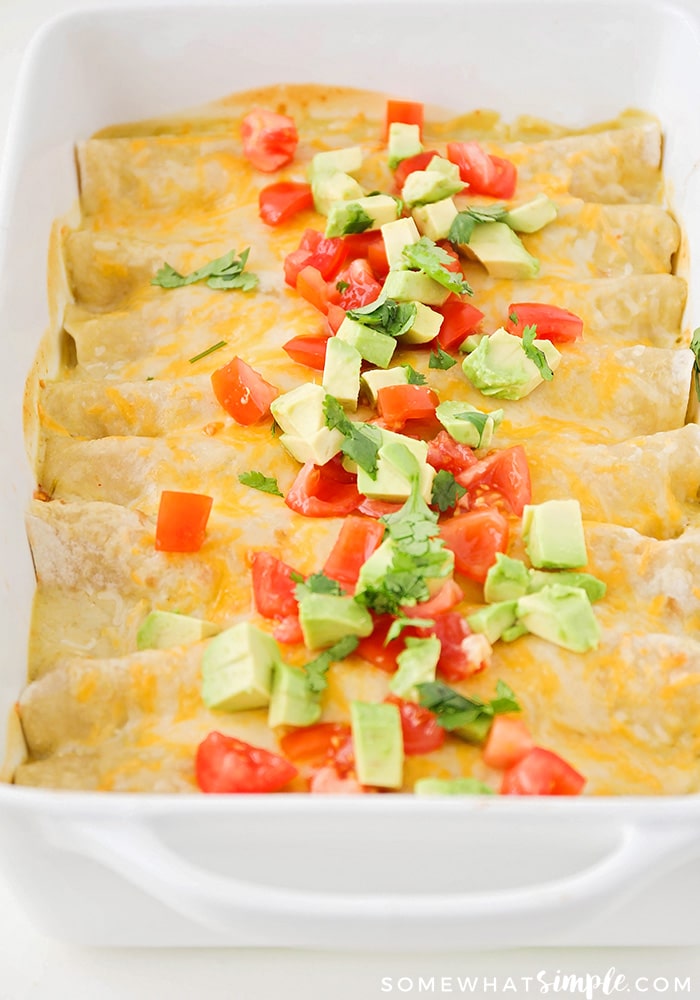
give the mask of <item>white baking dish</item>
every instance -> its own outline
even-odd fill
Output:
[[[558,945],[697,944],[700,940],[700,800],[696,798],[536,800],[485,798],[441,801],[377,795],[358,801],[318,797],[159,797],[57,793],[0,785],[0,857],[20,899],[38,923],[55,936],[100,945],[259,945],[398,949]],[[44,279],[49,226],[77,197],[72,144],[105,124],[168,112],[237,90],[282,80],[360,85],[450,106],[496,108],[509,117],[528,112],[576,126],[611,117],[630,105],[658,114],[666,131],[665,167],[691,252],[700,245],[700,21],[683,7],[644,2],[475,2],[257,3],[251,0],[219,7],[170,6],[84,12],[56,20],[35,38],[24,65],[0,188],[0,308],[3,364],[0,545],[2,663],[0,715],[3,724],[24,682],[27,629],[34,579],[22,519],[33,485],[25,454],[21,426],[23,384],[48,317]],[[698,289],[691,287],[687,326],[697,321]]]

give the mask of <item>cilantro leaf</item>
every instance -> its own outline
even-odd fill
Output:
[[[365,306],[347,311],[347,316],[355,321],[372,328],[391,337],[398,337],[405,333],[412,327],[417,315],[417,309],[415,303],[407,302],[398,302],[392,299],[383,299],[381,294],[377,300]]]
[[[168,289],[181,287],[205,280],[208,286],[213,289],[231,289],[238,288],[247,292],[258,285],[258,276],[244,270],[251,248],[246,248],[239,257],[234,249],[221,257],[213,260],[187,275],[182,275],[166,262],[150,283]]]
[[[451,291],[460,294],[474,294],[461,272],[456,273],[447,269],[446,265],[452,265],[453,257],[427,237],[423,236],[416,243],[405,246],[402,251],[403,257],[411,267],[421,271]]]
[[[282,497],[283,495],[280,489],[276,478],[266,476],[262,473],[258,471],[241,472],[238,476],[239,482],[243,485],[248,486],[259,491]]]
[[[436,506],[442,512],[454,507],[459,499],[467,492],[465,488],[457,482],[453,474],[447,470],[441,469],[436,474],[433,480],[431,503]]]
[[[694,330],[690,345],[690,349],[693,353],[695,358],[693,369],[694,384],[697,398],[700,400],[700,327]]]
[[[519,319],[518,314],[514,311],[509,314],[508,318],[514,325],[518,325],[519,323]]]
[[[414,369],[409,363],[403,366],[406,373],[408,384],[423,385],[427,383],[427,379],[425,375]]]
[[[466,412],[451,415],[453,419],[465,421],[471,423],[477,430],[479,434],[479,441],[483,437],[484,429],[489,418],[490,414],[477,411],[464,411]]]
[[[327,576],[323,572],[312,574],[305,579],[299,574],[293,572],[292,579],[296,584],[295,591],[295,595],[298,601],[300,601],[309,594],[319,594],[342,595],[342,590],[338,582]]]
[[[356,203],[350,203],[345,210],[346,220],[341,231],[341,235],[346,235],[364,232],[372,226],[373,221],[370,215],[364,210],[362,206]]]
[[[346,439],[341,447],[342,452],[350,458],[372,478],[376,478],[378,463],[377,457],[382,441],[381,430],[373,425],[351,421],[336,398],[327,393],[324,402],[324,411],[326,418],[326,425],[331,429],[339,429]]]
[[[354,635],[348,635],[341,639],[305,665],[309,688],[314,693],[320,693],[326,688],[327,684],[326,674],[332,663],[343,660],[355,650],[359,643],[359,638]]]
[[[489,205],[475,205],[471,206],[466,210],[476,222],[490,222],[502,220],[507,213],[507,208],[502,202]]]
[[[481,743],[486,739],[495,715],[522,710],[515,695],[506,683],[498,680],[496,690],[496,697],[487,703],[476,696],[465,697],[441,681],[424,683],[417,686],[420,705],[430,709],[437,717],[438,723],[447,730],[471,742]]]
[[[522,347],[527,357],[534,362],[540,374],[545,381],[551,381],[554,374],[548,363],[544,352],[535,345],[534,342],[536,335],[536,325],[531,325],[524,328],[522,336]]]
[[[451,355],[443,350],[438,343],[435,352],[431,351],[429,358],[429,368],[443,370],[448,370],[458,363]]]
[[[342,280],[336,281],[336,290],[342,293],[349,288],[349,282]]]
[[[472,206],[458,213],[451,225],[447,239],[454,244],[469,244],[474,229],[477,222],[490,222],[502,220],[507,212],[505,205],[499,203],[494,205]]]
[[[384,646],[394,639],[399,637],[404,628],[410,627],[429,628],[435,625],[435,619],[403,616],[398,616],[392,623],[387,633]],[[407,639],[407,644],[411,640]]]

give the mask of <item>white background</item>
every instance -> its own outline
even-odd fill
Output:
[[[237,950],[84,950],[45,939],[31,926],[0,876],[0,1000],[184,1000],[298,1000],[369,1000],[376,997],[475,996],[480,997],[541,995],[539,984],[522,979],[546,969],[550,982],[558,972],[603,975],[612,967],[628,977],[627,997],[688,996],[700,998],[700,949],[574,949],[527,950],[507,952],[411,955]],[[6,125],[22,54],[31,35],[49,17],[66,9],[95,6],[100,0],[76,0],[68,5],[56,0],[0,0],[0,156],[3,148]],[[418,992],[417,977],[437,977],[434,993]],[[485,977],[476,991],[469,993],[456,977]],[[691,979],[691,992],[673,993],[673,978]],[[662,977],[655,992],[654,977]],[[637,976],[649,979],[634,985]],[[408,992],[412,976],[416,988]],[[672,984],[664,993],[665,979]]]

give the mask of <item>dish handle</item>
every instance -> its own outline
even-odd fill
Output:
[[[602,914],[611,905],[664,873],[667,869],[700,852],[700,834],[696,828],[640,827],[630,823],[621,825],[616,843],[606,855],[572,874],[531,885],[488,891],[444,893],[357,893],[302,889],[260,884],[245,878],[216,874],[180,856],[162,841],[147,821],[133,819],[101,823],[94,820],[62,822],[51,828],[51,841],[99,863],[187,920],[250,943],[316,947],[386,947],[384,932],[390,923],[395,947],[426,945],[425,928],[430,927],[437,946],[470,942],[471,946],[510,946],[522,943],[522,933],[565,932]]]

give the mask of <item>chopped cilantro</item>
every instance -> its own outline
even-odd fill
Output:
[[[536,366],[542,377],[545,381],[551,381],[554,374],[548,363],[544,352],[535,345],[534,342],[536,335],[536,325],[531,325],[524,328],[522,335],[522,346],[526,355]]]
[[[266,476],[262,473],[258,471],[242,472],[238,476],[239,482],[243,485],[248,486],[259,491],[282,497],[283,495],[279,488],[276,478]]]
[[[342,293],[350,287],[348,281],[339,280],[336,284],[336,290]]]
[[[429,358],[429,368],[443,370],[448,370],[458,363],[451,355],[443,350],[438,343],[435,352],[431,351]]]
[[[348,634],[305,665],[309,688],[314,693],[321,693],[327,686],[326,674],[332,663],[342,660],[355,651],[359,642],[358,636]]]
[[[340,449],[372,478],[376,478],[377,470],[377,455],[382,442],[381,430],[373,425],[350,421],[337,398],[327,394],[324,403],[324,411],[326,418],[326,425],[331,429],[338,429],[346,437]]]
[[[306,580],[297,573],[292,573],[292,579],[296,584],[295,595],[299,602],[308,594],[319,594],[342,595],[342,590],[338,582],[327,576],[323,572],[311,574]]]
[[[208,287],[215,289],[240,289],[247,292],[258,285],[258,276],[245,270],[250,248],[246,248],[238,257],[234,249],[223,256],[211,261],[187,275],[182,275],[166,262],[157,272],[151,283],[166,289],[181,287],[205,280]]]
[[[475,696],[465,697],[441,681],[424,683],[417,686],[420,705],[429,709],[437,716],[437,721],[442,727],[471,742],[481,743],[486,739],[495,715],[512,712],[520,712],[521,708],[514,693],[507,684],[499,680],[496,689],[496,697],[487,703]]]
[[[517,313],[515,312],[511,312],[508,317],[511,322],[515,325],[519,325],[519,318]]]
[[[427,379],[425,375],[414,369],[409,363],[403,366],[406,373],[408,384],[423,385],[427,383]]]
[[[190,364],[194,363],[222,348],[226,346],[228,342],[222,340],[189,359]]]
[[[365,306],[347,311],[347,317],[372,328],[391,337],[398,337],[407,332],[412,326],[416,319],[417,311],[415,303],[407,302],[398,302],[392,299],[384,299],[381,294],[375,301]]]
[[[457,273],[446,268],[453,263],[453,257],[427,237],[423,236],[415,243],[403,247],[402,254],[407,263],[413,268],[421,271],[451,291],[460,294],[473,294],[473,290],[465,280],[461,272]]]
[[[453,221],[448,234],[448,240],[454,244],[469,244],[474,229],[477,222],[492,222],[502,220],[508,210],[501,203],[488,206],[472,206],[458,213]]]
[[[441,469],[436,474],[433,480],[431,502],[435,506],[442,512],[454,507],[459,499],[468,491],[457,482],[453,474],[447,470]]]
[[[483,437],[484,429],[489,418],[490,414],[474,411],[465,411],[465,412],[452,415],[452,419],[462,420],[471,423],[477,430],[479,434],[479,441]]]

